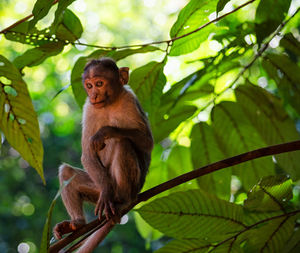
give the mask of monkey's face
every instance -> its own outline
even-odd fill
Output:
[[[84,80],[84,87],[86,91],[89,98],[90,103],[97,108],[101,108],[113,102],[114,100],[118,95],[120,91],[120,87],[121,85],[119,82],[119,78],[116,78],[112,72],[108,71],[95,71],[91,70]]]

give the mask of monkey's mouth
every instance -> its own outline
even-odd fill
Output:
[[[106,101],[106,99],[96,102],[90,104],[94,105],[92,106],[104,105]]]

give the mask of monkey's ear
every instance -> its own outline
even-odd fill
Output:
[[[129,68],[127,67],[123,67],[119,69],[120,83],[123,85],[127,84],[129,79]]]

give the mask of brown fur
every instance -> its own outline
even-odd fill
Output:
[[[56,225],[54,229],[55,237],[60,238],[63,234],[76,230],[85,223],[82,206],[83,201],[89,201],[96,204],[95,213],[101,217],[103,210],[107,218],[111,218],[114,214],[119,215],[122,209],[130,204],[136,197],[143,185],[150,162],[151,151],[153,147],[153,140],[148,121],[136,97],[122,86],[128,81],[128,68],[122,68],[118,70],[113,61],[108,59],[93,61],[86,66],[83,78],[88,97],[83,109],[82,126],[82,155],[81,160],[85,171],[66,164],[62,165],[59,169],[60,184],[73,177],[72,181],[62,190],[62,198],[68,212],[71,217],[71,221],[65,221]]]

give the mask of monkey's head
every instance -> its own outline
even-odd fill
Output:
[[[92,60],[85,66],[83,76],[82,76],[84,88],[86,91],[89,98],[90,103],[97,108],[101,108],[114,102],[123,89],[123,85],[127,84],[129,75],[128,74],[129,68],[125,67],[119,69],[116,64],[112,59],[108,58],[102,58],[98,60]]]

